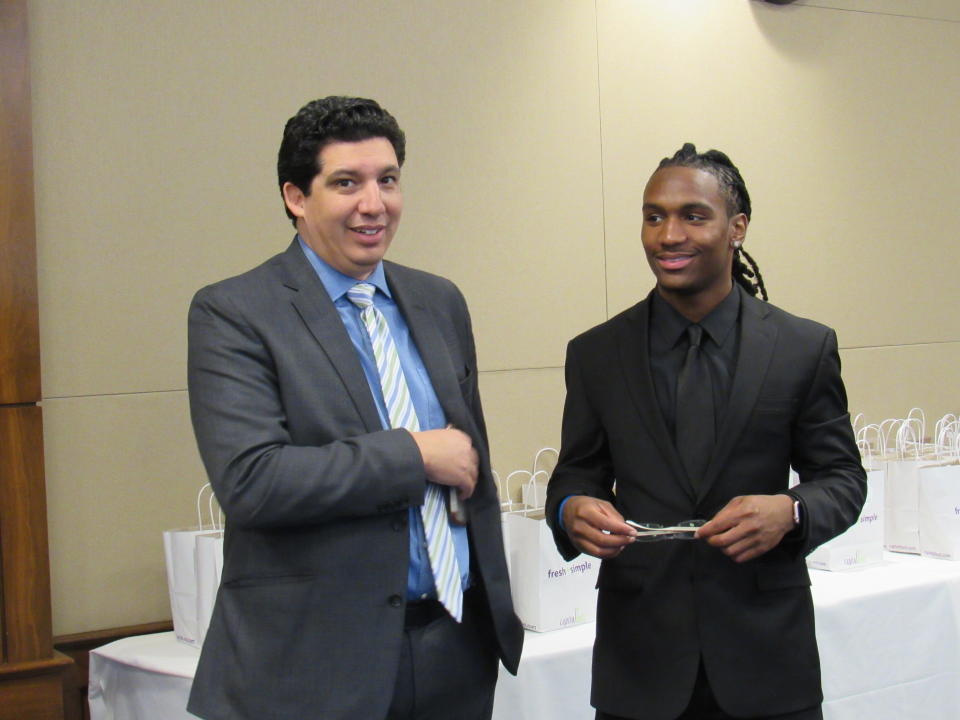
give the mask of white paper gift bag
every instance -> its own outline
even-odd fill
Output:
[[[919,515],[918,511],[919,489],[919,468],[923,463],[922,428],[908,418],[898,427],[895,454],[884,462],[885,480],[884,494],[885,500],[884,549],[896,552],[919,554]]]
[[[174,631],[177,639],[190,645],[197,645],[197,597],[195,555],[195,539],[197,535],[210,531],[210,529],[186,528],[163,531],[163,537],[168,586]]]
[[[542,512],[528,515],[521,512],[505,514],[505,529],[510,550],[511,587],[515,610],[525,628],[541,632],[580,624],[595,620],[597,595],[596,584],[601,560],[583,554],[570,562],[563,560],[556,548],[552,534],[543,517]]]
[[[807,565],[812,568],[834,571],[858,568],[881,563],[883,558],[885,505],[884,496],[885,473],[881,459],[886,452],[884,429],[879,425],[868,425],[860,427],[859,422],[862,416],[858,415],[853,424],[858,446],[866,473],[867,490],[864,504],[856,522],[843,533],[820,546],[807,556]]]
[[[927,557],[951,560],[960,560],[960,465],[956,464],[922,466],[919,471],[919,531],[920,553]]]
[[[208,483],[200,489],[197,500],[198,516],[198,525],[194,527],[167,530],[163,532],[163,538],[170,603],[175,635],[179,641],[196,647],[200,645],[198,621],[198,594],[196,549],[198,536],[209,534],[217,529],[214,523],[203,525],[200,511],[201,500],[206,492],[212,492]]]
[[[196,535],[197,606],[197,646],[202,645],[209,625],[221,579],[223,562],[223,531]]]
[[[515,488],[522,482],[524,487],[532,480],[532,474],[526,470],[515,470],[507,475],[501,487],[498,483],[498,493],[500,498],[502,529],[505,553],[507,562],[508,572],[512,572],[511,568],[512,556],[510,544],[511,538],[507,528],[507,520],[511,513],[518,512],[528,512],[534,509],[524,504],[522,500],[514,500],[514,497],[522,497],[522,489],[519,493]],[[495,474],[495,476],[499,483],[499,476]]]
[[[867,495],[861,512],[857,520],[849,529],[820,546],[807,556],[807,565],[812,568],[834,571],[864,567],[882,562],[884,545],[884,486],[885,474],[882,469],[867,470]]]
[[[920,552],[924,556],[941,559],[960,560],[960,456],[960,428],[955,418],[938,426],[937,444],[941,454],[940,462],[922,465],[919,471],[919,491],[918,495]]]

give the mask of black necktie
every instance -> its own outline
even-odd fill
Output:
[[[714,407],[712,382],[707,358],[701,348],[702,327],[692,323],[687,329],[689,348],[678,378],[676,417],[676,445],[682,461],[694,486],[698,487],[706,470],[714,444]]]

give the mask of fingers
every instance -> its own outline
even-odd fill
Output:
[[[785,495],[753,495],[735,497],[708,522],[698,529],[696,537],[719,549],[736,562],[744,562],[760,556],[775,547],[792,528],[792,499]]]
[[[479,457],[475,448],[471,445],[468,452],[468,460],[462,476],[461,481],[457,486],[461,499],[467,499],[472,496],[476,486],[478,478],[479,466]]]
[[[637,532],[624,522],[622,516],[609,502],[586,496],[573,496],[566,501],[563,510],[563,523],[569,538],[581,551],[599,558],[609,558],[617,556],[627,546],[633,542]]]
[[[479,456],[469,436],[460,430],[449,427],[444,429],[415,432],[410,433],[420,449],[427,477],[430,481],[457,488],[461,498],[466,499],[472,496],[477,483],[479,467]]]

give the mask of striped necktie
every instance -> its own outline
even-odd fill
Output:
[[[373,303],[375,287],[367,283],[359,283],[348,290],[347,298],[361,310],[361,320],[370,338],[391,428],[404,428],[412,432],[420,431],[420,427],[400,361],[399,355],[389,329],[386,319]],[[439,600],[457,622],[461,621],[463,596],[459,569],[452,534],[449,526],[445,495],[448,489],[427,481],[424,505],[421,511],[427,543],[428,554]]]

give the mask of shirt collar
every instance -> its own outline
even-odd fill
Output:
[[[734,282],[734,287],[724,300],[705,317],[699,323],[717,346],[722,346],[731,331],[735,326],[739,315],[741,304],[741,299],[738,287]]]
[[[313,249],[308,246],[298,234],[297,239],[305,256],[317,274],[332,301],[335,302],[344,296],[348,290],[360,282],[356,279],[342,273],[321,258]],[[391,293],[386,281],[382,260],[377,265],[374,271],[363,282],[374,285],[378,290],[388,297],[392,297]]]
[[[672,348],[679,342],[691,322],[659,295],[656,290],[652,293],[651,312],[651,325],[664,347]],[[716,345],[723,345],[731,331],[735,326],[740,313],[741,300],[738,288],[735,283],[733,288],[723,301],[698,323]]]
[[[682,315],[665,300],[660,295],[656,288],[651,297],[651,327],[659,339],[658,345],[664,349],[673,348],[684,334],[690,321]]]

